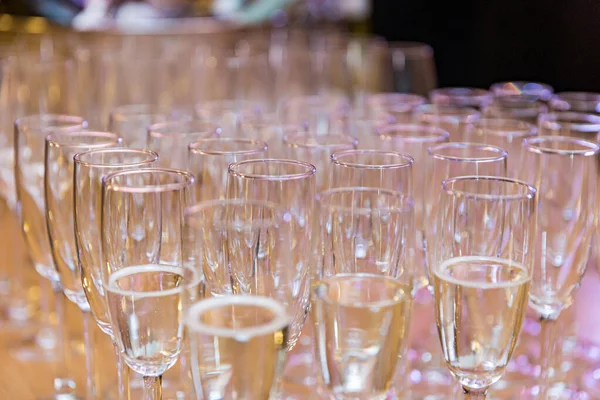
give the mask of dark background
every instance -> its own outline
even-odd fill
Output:
[[[380,35],[391,41],[419,41],[428,43],[433,47],[438,71],[439,86],[470,86],[487,88],[493,82],[511,80],[530,80],[548,83],[558,91],[573,90],[600,91],[600,0],[454,0],[374,0],[372,23],[373,33]]]

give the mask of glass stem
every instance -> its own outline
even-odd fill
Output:
[[[540,318],[541,328],[540,339],[541,343],[540,356],[540,372],[538,384],[539,386],[539,398],[544,400],[547,396],[547,393],[551,385],[554,374],[554,368],[553,363],[556,346],[557,337],[556,320],[548,318],[542,317]]]
[[[85,359],[87,375],[86,376],[86,393],[87,399],[92,400],[97,398],[99,385],[97,384],[99,381],[98,369],[96,365],[96,361],[93,336],[95,322],[90,311],[83,311],[83,332],[85,351]]]
[[[75,382],[70,375],[70,340],[67,328],[67,323],[65,301],[65,297],[60,282],[52,282],[52,290],[53,290],[57,319],[57,334],[59,338],[57,349],[57,369],[54,381],[55,397],[62,399],[75,398],[75,392],[76,386]]]
[[[144,382],[144,400],[162,400],[162,376],[144,376],[143,380]]]
[[[124,361],[123,357],[121,353],[117,344],[113,342],[116,357],[117,367],[117,373],[118,395],[119,400],[131,400],[130,393],[129,368]]]
[[[464,398],[466,400],[485,400],[487,395],[487,388],[483,389],[479,389],[477,390],[464,387],[463,386]]]

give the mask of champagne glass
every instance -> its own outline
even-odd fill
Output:
[[[459,142],[464,140],[465,133],[469,126],[480,118],[480,113],[476,110],[472,108],[441,105],[424,105],[415,109],[415,120],[420,124],[440,128],[449,132],[450,136],[450,141]]]
[[[484,117],[491,118],[501,118],[516,119],[534,124],[536,123],[538,118],[541,114],[546,113],[548,109],[545,103],[539,101],[539,96],[524,94],[517,94],[498,97],[490,104],[483,108],[483,113]]]
[[[436,105],[446,105],[462,107],[468,107],[480,110],[492,102],[493,98],[492,93],[484,89],[463,87],[452,87],[448,88],[433,89],[429,94],[429,97],[432,103]]]
[[[439,336],[447,366],[463,388],[465,399],[485,399],[489,388],[500,379],[511,357],[524,321],[530,284],[533,276],[534,249],[530,246],[535,241],[536,224],[536,209],[535,188],[523,182],[507,178],[484,176],[464,176],[446,180],[442,183],[441,193],[438,199],[440,206],[436,218],[436,234],[430,243],[432,285],[434,289],[436,318]]]
[[[188,148],[189,144],[201,139],[213,137],[218,137],[221,133],[221,128],[210,122],[204,121],[193,120],[189,121],[179,121],[153,124],[148,129],[147,144],[148,148],[158,153],[160,157],[159,161],[161,166],[172,168],[186,169],[188,165],[187,161],[188,157]]]
[[[320,225],[319,258],[312,282],[312,314],[316,339],[316,356],[322,379],[336,399],[353,399],[357,398],[386,399],[397,365],[404,360],[412,302],[413,265],[411,257],[413,216],[412,199],[397,192],[378,188],[351,187],[333,189],[319,194],[319,217]]]
[[[345,150],[331,154],[332,170],[330,188],[351,187],[366,187],[383,188],[412,196],[412,166],[415,160],[410,156],[393,151],[373,150]]]
[[[128,105],[121,105],[111,109],[109,117],[108,130],[121,136],[128,147],[137,148],[143,148],[147,145],[148,127],[154,124],[163,122],[183,120],[191,120],[192,116],[191,112],[184,109],[148,104],[130,104]]]
[[[143,168],[116,172],[103,177],[101,237],[102,241],[102,280],[113,336],[126,363],[132,370],[144,376],[144,399],[162,399],[162,375],[175,364],[183,348],[183,314],[188,305],[202,297],[201,273],[190,266],[183,257],[182,244],[183,216],[184,210],[193,200],[193,175],[177,170],[157,168]]]
[[[191,348],[194,380],[197,393],[202,394],[203,398],[243,398],[261,400],[269,400],[276,381],[285,359],[285,345],[288,338],[289,317],[282,305],[271,298],[254,295],[229,295],[205,299],[191,306],[186,317],[186,324]]]
[[[600,138],[600,115],[569,111],[559,111],[540,115],[538,123],[539,131],[539,136],[562,136],[577,137],[586,140],[597,142]]]
[[[600,114],[600,93],[586,92],[560,92],[553,96],[549,104],[551,111],[569,111],[596,114]]]
[[[355,149],[358,143],[357,139],[351,136],[343,135],[332,135],[310,136],[301,133],[301,135],[287,136],[282,139],[285,147],[284,152],[286,158],[307,162],[315,166],[317,170],[317,190],[325,190],[329,188],[329,184],[331,173],[331,155],[336,152],[346,150]]]
[[[217,199],[224,199],[226,195],[228,168],[230,164],[244,160],[262,158],[266,157],[267,153],[267,144],[263,141],[251,139],[225,138],[210,138],[204,139],[194,142],[189,145],[189,166],[188,170],[194,174],[196,187],[196,200],[201,201]]]
[[[106,175],[126,169],[147,168],[154,166],[159,158],[157,154],[148,150],[143,150],[120,148],[108,148],[79,153],[74,156],[73,191],[78,194],[73,200],[75,241],[81,275],[81,283],[92,315],[101,331],[110,337],[115,347],[117,360],[118,399],[127,399],[129,395],[129,388],[128,369],[122,359],[113,334],[109,319],[104,290],[102,284],[101,221],[102,178]]]
[[[491,85],[490,90],[494,95],[496,97],[519,95],[535,96],[537,101],[548,102],[552,97],[554,90],[551,86],[540,82],[518,81],[511,81],[509,82],[499,82]]]
[[[519,162],[523,139],[536,135],[538,130],[535,125],[522,121],[512,119],[492,118],[484,118],[474,123],[468,133],[467,138],[469,142],[486,144],[496,146],[507,151],[507,176],[514,178],[519,176],[519,170],[521,166]]]
[[[46,136],[55,131],[78,131],[85,128],[86,123],[83,118],[75,116],[44,114],[42,115],[33,115],[20,118],[15,122],[15,178],[18,206],[21,212],[21,225],[29,253],[36,270],[40,276],[50,281],[55,300],[56,314],[58,319],[56,332],[51,328],[50,311],[46,302],[41,302],[41,328],[35,339],[36,343],[32,348],[26,347],[17,349],[15,355],[18,359],[26,360],[36,356],[36,347],[44,349],[46,354],[54,349],[58,363],[57,368],[57,375],[54,380],[55,394],[75,398],[75,383],[70,375],[68,364],[66,339],[64,330],[63,291],[58,272],[53,262],[45,215],[46,207],[44,202],[45,140]]]
[[[541,324],[540,344],[541,346],[539,383],[526,394],[536,398],[570,398],[570,389],[561,384],[554,385],[556,372],[553,366],[553,360],[556,349],[556,322],[562,312],[572,304],[574,295],[584,274],[590,253],[593,234],[596,228],[597,210],[596,188],[598,176],[597,157],[600,147],[595,143],[572,137],[558,136],[541,136],[523,140],[524,149],[521,165],[522,178],[536,186],[538,210],[537,228],[538,232],[537,240],[534,244],[536,253],[535,261],[536,265],[531,282],[530,305],[538,314]]]
[[[50,133],[46,138],[44,174],[45,202],[45,215],[53,261],[61,283],[63,291],[68,300],[74,303],[83,313],[84,340],[86,361],[86,396],[91,399],[97,396],[96,368],[93,357],[93,345],[91,336],[92,332],[90,307],[83,289],[75,242],[74,217],[73,208],[76,195],[73,186],[74,157],[77,153],[96,149],[116,146],[120,145],[121,140],[117,135],[106,132],[79,131],[75,132],[62,131]]]

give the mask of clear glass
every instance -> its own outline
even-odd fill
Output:
[[[491,85],[490,90],[494,95],[496,97],[519,95],[523,95],[534,96],[538,100],[545,102],[549,101],[552,97],[554,90],[551,86],[543,83],[524,81],[511,81],[509,82],[499,82]]]
[[[600,93],[586,92],[560,92],[553,96],[549,104],[551,111],[569,111],[596,114],[600,114]]]
[[[338,399],[385,399],[397,366],[406,362],[406,346],[412,301],[411,295],[415,269],[412,257],[414,216],[411,197],[393,191],[375,188],[353,187],[332,189],[319,195],[319,259],[313,273],[312,308],[316,346],[316,357],[322,380]]]
[[[569,111],[564,112],[554,112],[540,115],[538,123],[539,136],[563,136],[574,137],[596,142],[600,139],[600,115]]]
[[[518,163],[521,157],[522,145],[522,140],[536,135],[538,130],[535,125],[522,121],[512,119],[492,118],[482,118],[471,126],[466,137],[469,142],[485,144],[499,147],[507,151],[507,176],[513,178],[519,177],[521,165]]]
[[[477,109],[482,109],[493,101],[493,94],[486,90],[477,88],[459,87],[452,87],[448,88],[442,88],[433,90],[428,94],[432,104],[439,105],[448,105],[462,107],[469,107]]]
[[[534,250],[529,244],[534,242],[536,230],[536,215],[535,188],[523,182],[501,177],[477,176],[463,176],[443,181],[441,189],[439,211],[435,220],[436,234],[430,242],[431,265],[437,325],[446,364],[463,388],[466,398],[485,398],[488,388],[500,379],[515,347],[524,320],[530,283],[533,272]]]
[[[183,349],[183,320],[186,309],[191,303],[203,297],[203,286],[200,272],[188,265],[183,258],[182,246],[183,219],[184,209],[193,202],[193,178],[191,174],[177,170],[154,168],[143,168],[112,173],[103,178],[101,235],[102,239],[102,280],[113,336],[128,366],[134,371],[144,376],[144,399],[161,399],[161,375],[174,365]]]
[[[229,166],[228,198],[249,201],[272,202],[282,207],[286,215],[290,218],[289,224],[294,240],[289,251],[289,263],[294,266],[292,280],[294,289],[292,302],[295,306],[290,331],[290,348],[295,344],[301,331],[308,308],[309,296],[309,271],[313,262],[314,219],[314,209],[316,189],[315,167],[310,164],[298,161],[267,159],[240,161]]]
[[[465,132],[470,128],[468,127],[480,118],[480,113],[476,110],[472,108],[442,105],[423,105],[414,110],[415,115],[414,120],[418,123],[427,126],[436,127],[448,131],[450,135],[449,140],[452,142],[460,142],[465,140]]]
[[[203,300],[191,306],[187,315],[186,321],[192,356],[192,372],[197,393],[207,399],[228,399],[232,398],[264,400],[271,398],[275,383],[282,370],[286,352],[285,344],[289,334],[288,330],[289,320],[285,307],[273,299],[254,295],[241,296],[231,295]]]
[[[132,104],[117,106],[110,111],[108,130],[119,135],[124,139],[124,143],[127,147],[134,148],[143,148],[147,146],[148,132],[148,127],[153,124],[171,121],[191,120],[193,116],[191,110],[180,109],[167,106],[163,106],[146,104]]]
[[[437,87],[437,75],[434,57],[434,52],[431,46],[424,43],[414,42],[391,42],[389,44],[392,60],[394,77],[393,82],[394,91],[402,93],[414,93],[423,96],[427,96],[431,91]]]
[[[538,191],[537,201],[539,213],[537,223],[538,236],[535,245],[536,254],[534,271],[531,284],[530,303],[540,317],[542,325],[539,385],[535,389],[541,397],[549,396],[556,373],[553,364],[554,352],[556,340],[556,321],[563,311],[571,305],[576,291],[579,286],[587,265],[597,218],[597,206],[596,189],[598,176],[597,157],[600,148],[597,144],[576,138],[560,136],[543,136],[527,139],[523,142],[524,148],[522,162],[522,179],[526,180],[537,187]]]
[[[195,175],[196,201],[224,199],[226,195],[228,172],[229,165],[236,162],[252,159],[266,158],[268,147],[266,143],[260,140],[231,138],[222,137],[203,139],[189,144],[189,159],[188,170]]]
[[[384,113],[389,115],[393,118],[394,122],[401,123],[411,123],[413,119],[413,113],[416,108],[427,103],[427,99],[424,97],[419,95],[407,93],[376,93],[368,96],[366,100],[366,106],[369,111],[369,114],[372,115],[376,112]]]
[[[347,150],[333,153],[331,157],[332,169],[330,188],[347,187],[367,187],[388,189],[412,196],[412,167],[414,160],[411,156],[392,151],[372,150]]]
[[[541,114],[546,113],[548,109],[546,104],[540,101],[538,96],[523,94],[515,94],[498,97],[490,104],[483,109],[482,113],[485,118],[493,118],[516,119],[526,122],[536,124],[538,118]]]
[[[153,124],[148,128],[147,147],[159,154],[159,164],[163,167],[187,170],[188,162],[188,148],[189,144],[205,138],[218,137],[221,133],[221,128],[211,122],[195,120],[188,121],[179,121]]]
[[[320,191],[328,189],[330,184],[331,170],[331,155],[336,152],[346,150],[356,149],[358,143],[357,139],[351,136],[343,135],[333,135],[307,136],[306,134],[287,136],[283,138],[285,158],[302,161],[314,165],[317,170],[317,190]]]
[[[314,135],[326,134],[329,132],[331,124],[342,116],[347,115],[350,106],[350,102],[346,96],[333,94],[321,94],[323,95],[301,96],[288,98],[279,102],[278,107],[278,113],[280,121],[284,124],[289,125],[302,126]]]
[[[260,102],[246,101],[234,99],[226,99],[224,100],[216,100],[204,102],[196,105],[195,110],[198,117],[202,120],[216,123],[222,128],[224,136],[231,137],[235,137],[239,136],[240,130],[240,124],[243,119],[259,119],[265,114],[268,107],[266,104]]]

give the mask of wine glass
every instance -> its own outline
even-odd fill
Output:
[[[476,110],[472,108],[443,105],[424,105],[415,109],[415,121],[426,126],[430,126],[440,128],[449,132],[450,136],[449,140],[456,142],[464,141],[465,137],[465,132],[468,130],[469,126],[480,118],[480,113]]]
[[[63,344],[64,328],[63,291],[58,272],[53,263],[46,218],[46,206],[44,202],[45,140],[46,136],[55,131],[79,131],[87,127],[84,118],[73,116],[44,114],[27,116],[17,119],[15,126],[14,150],[15,154],[15,182],[17,194],[18,208],[21,212],[21,226],[30,257],[36,270],[40,276],[51,282],[55,302],[56,314],[59,319],[56,333],[52,327],[48,302],[42,302],[40,311],[41,327],[36,337],[34,345],[16,349],[15,355],[17,359],[26,360],[39,356],[38,348],[43,350],[44,358],[56,358],[59,364],[56,377],[54,381],[56,395],[74,396],[75,384],[70,374],[66,357],[67,350]],[[43,283],[39,286],[44,287]]]
[[[254,295],[228,295],[203,300],[191,306],[186,317],[186,325],[190,343],[192,358],[192,368],[196,392],[206,398],[243,398],[261,400],[268,400],[271,396],[275,383],[284,363],[288,336],[289,317],[284,306],[273,299],[267,297]]]
[[[491,118],[501,118],[516,119],[534,124],[536,124],[538,118],[541,114],[546,113],[548,109],[546,104],[540,101],[538,96],[525,94],[516,94],[512,95],[508,95],[495,98],[493,102],[485,107],[482,111],[484,117]]]
[[[529,245],[535,241],[536,225],[536,189],[523,182],[507,178],[484,176],[463,176],[444,180],[438,200],[440,205],[436,218],[436,234],[430,242],[431,274],[434,292],[436,317],[439,336],[447,366],[463,388],[465,399],[485,399],[489,388],[500,379],[511,357],[524,321],[530,284],[534,275],[534,249]]]
[[[532,96],[543,103],[549,101],[552,97],[554,90],[551,86],[544,83],[524,81],[509,81],[507,82],[499,82],[491,85],[490,90],[494,95],[496,97],[519,95],[523,95]]]
[[[125,399],[129,394],[129,387],[128,370],[122,359],[113,334],[109,319],[104,290],[102,284],[101,219],[102,178],[111,173],[127,169],[144,168],[152,167],[157,163],[158,155],[148,150],[142,150],[122,148],[95,149],[74,155],[73,191],[78,194],[73,201],[75,242],[78,262],[81,272],[81,283],[92,315],[101,331],[108,335],[114,343],[117,359],[118,399]]]
[[[230,164],[244,160],[262,158],[266,157],[268,145],[262,140],[230,138],[222,137],[218,138],[206,138],[189,144],[189,161],[188,170],[194,174],[196,189],[196,200],[201,201],[217,199],[224,199],[226,195],[228,168]]]
[[[536,267],[532,276],[530,299],[530,306],[538,313],[541,323],[540,346],[541,344],[539,382],[528,393],[520,395],[526,398],[530,395],[536,398],[571,398],[570,388],[554,384],[556,373],[553,361],[556,351],[557,338],[556,332],[557,318],[573,303],[573,298],[584,274],[591,250],[593,234],[596,229],[597,211],[596,189],[598,177],[597,156],[600,150],[598,144],[577,138],[561,136],[540,136],[523,140],[524,149],[521,160],[521,178],[536,186],[538,214],[537,224],[538,236],[534,244],[536,253],[535,259]]]
[[[360,398],[385,399],[397,366],[404,360],[412,302],[413,264],[411,256],[414,236],[412,199],[397,192],[378,188],[353,187],[332,189],[319,194],[319,258],[314,272],[311,297],[316,347],[316,357],[322,380],[336,399]]]
[[[193,202],[193,176],[185,171],[157,168],[143,168],[116,172],[103,177],[101,234],[102,242],[102,282],[105,293],[109,319],[114,338],[125,361],[132,370],[144,376],[144,399],[162,399],[162,374],[174,365],[183,349],[183,322],[185,307],[204,296],[200,271],[190,266],[183,256],[183,216],[185,208]]]
[[[552,111],[569,111],[596,114],[600,114],[600,93],[586,92],[560,92],[553,96],[549,103],[549,106]]]
[[[428,94],[432,104],[439,105],[446,105],[462,107],[468,107],[480,110],[492,102],[493,98],[492,93],[484,89],[463,87],[452,87],[446,88],[434,89]]]
[[[159,154],[159,162],[162,167],[187,169],[188,149],[189,144],[204,138],[217,137],[221,134],[221,128],[211,122],[195,120],[188,121],[177,121],[153,124],[148,127],[147,147]]]

